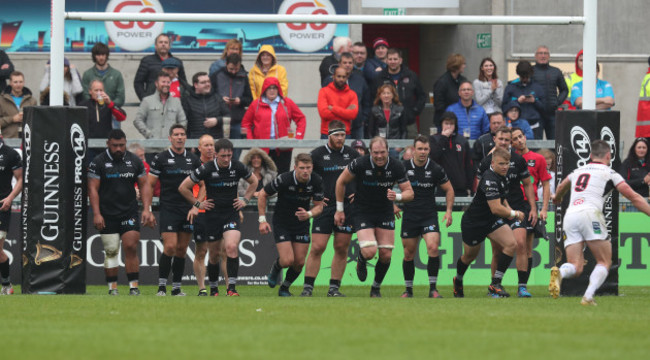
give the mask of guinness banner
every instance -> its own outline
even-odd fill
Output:
[[[25,109],[23,136],[23,148],[24,186],[22,196],[22,216],[21,233],[23,254],[22,259],[22,292],[29,294],[58,294],[85,293],[85,244],[87,221],[87,186],[85,163],[87,124],[86,108],[76,107],[56,107],[29,107]]]
[[[558,184],[576,168],[584,165],[589,161],[591,152],[590,143],[598,138],[610,143],[612,158],[611,168],[619,169],[622,154],[619,153],[619,145],[620,113],[616,111],[585,111],[562,111],[556,113],[556,142],[557,164],[557,180]],[[618,252],[619,236],[619,209],[618,192],[614,190],[610,196],[606,199],[603,211],[607,226],[607,230],[611,237],[612,249],[612,265],[608,277],[596,294],[603,294],[618,295],[618,278],[619,256]],[[584,249],[585,263],[583,272],[579,278],[563,280],[562,295],[582,296],[588,285],[590,274],[596,263],[594,258],[588,249]],[[556,237],[554,259],[557,266],[567,261],[564,249],[565,234],[562,230],[562,222],[570,197],[566,195],[561,205],[556,208]]]

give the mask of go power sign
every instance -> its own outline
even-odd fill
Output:
[[[121,21],[106,21],[105,26],[108,34],[113,42],[122,49],[130,51],[139,51],[149,48],[154,41],[155,37],[162,33],[164,22]],[[107,4],[106,12],[125,13],[164,13],[163,9],[158,0],[112,0]]]
[[[328,44],[334,35],[336,30],[336,24],[318,23],[279,23],[278,27],[280,35],[284,42],[296,51],[305,52],[313,52],[321,49]],[[336,15],[334,7],[329,0],[314,0],[310,1],[300,0],[285,0],[281,5],[277,14],[322,15]]]

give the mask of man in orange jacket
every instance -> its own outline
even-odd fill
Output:
[[[333,120],[340,120],[346,125],[346,138],[350,137],[351,122],[355,119],[358,113],[358,101],[356,93],[347,85],[348,74],[345,69],[339,67],[334,71],[333,82],[326,86],[320,89],[317,104],[319,114],[321,117],[321,139],[328,139],[328,124]]]

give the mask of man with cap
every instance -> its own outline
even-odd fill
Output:
[[[373,42],[373,47],[375,56],[372,58],[367,60],[364,69],[364,75],[369,84],[373,84],[375,77],[384,69],[388,67],[386,61],[389,44],[385,38],[378,37]]]
[[[145,97],[154,93],[156,89],[155,83],[157,79],[158,75],[162,68],[162,63],[165,59],[174,58],[170,51],[170,37],[166,34],[159,34],[155,40],[155,53],[142,58],[134,78],[134,89],[140,101]],[[186,83],[186,77],[183,65],[181,59],[175,58],[179,62],[178,69],[178,77]]]
[[[169,94],[173,97],[180,98],[182,93],[188,91],[190,87],[184,79],[179,78],[178,74],[180,69],[181,63],[177,58],[170,57],[161,62],[162,71],[168,74],[171,80]]]
[[[351,144],[352,149],[356,150],[359,154],[361,156],[363,156],[367,154],[368,152],[365,144],[363,140],[357,139],[358,140],[354,140]]]

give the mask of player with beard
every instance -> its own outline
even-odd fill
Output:
[[[497,130],[494,138],[495,148],[501,148],[511,153],[510,166],[507,175],[509,189],[507,198],[509,204],[513,209],[521,211],[525,214],[524,220],[520,221],[516,219],[511,220],[509,224],[513,231],[517,242],[517,249],[523,253],[515,259],[518,273],[518,284],[527,284],[528,270],[528,262],[526,252],[526,240],[528,231],[533,231],[537,218],[537,207],[535,202],[534,191],[526,162],[523,157],[510,148],[512,137],[512,129],[507,127],[503,127]],[[498,265],[500,255],[503,251],[498,244],[493,241],[492,273],[494,274]],[[483,160],[479,166],[477,177],[480,178],[485,171],[490,168],[491,160],[491,152]],[[518,297],[532,297],[524,285],[524,289],[518,288]],[[490,293],[487,295],[498,296],[509,296],[509,294],[500,294]]]
[[[191,223],[198,215],[200,209],[206,209],[205,218],[205,231],[208,235],[208,244],[209,256],[208,271],[210,290],[210,296],[218,296],[219,263],[223,239],[227,258],[226,263],[228,278],[227,296],[239,296],[236,287],[239,265],[238,245],[241,239],[239,211],[247,205],[256,189],[258,181],[240,161],[232,159],[233,149],[233,144],[226,138],[218,140],[215,144],[215,159],[202,165],[190,174],[179,187],[179,191],[188,203],[194,204],[187,214],[187,218]],[[193,185],[203,181],[206,185],[206,200],[195,198],[192,191]],[[240,179],[245,179],[249,184],[243,198],[238,198],[237,190]]]
[[[548,206],[550,198],[550,184],[549,182],[552,178],[547,169],[547,164],[544,156],[530,150],[527,146],[527,139],[522,129],[517,127],[512,127],[512,146],[526,161],[531,176],[534,189],[538,189],[541,182],[543,191],[541,211],[539,213],[539,221],[542,221],[542,226],[545,226],[545,222],[547,218]],[[523,283],[519,283],[518,288],[518,294],[528,298],[530,294],[527,290],[527,282],[530,276],[532,265],[532,246],[535,233],[534,229],[528,231],[525,245],[525,252],[523,247],[520,249],[518,241],[517,257],[522,257],[526,256],[528,260],[527,274]],[[534,191],[536,198],[538,194]]]
[[[360,281],[365,281],[367,277],[367,261],[375,256],[379,251],[379,259],[375,267],[375,276],[370,293],[370,297],[381,297],[380,287],[389,268],[394,242],[395,219],[393,202],[408,202],[412,200],[414,195],[403,165],[397,160],[388,156],[388,144],[385,138],[375,136],[370,143],[370,155],[358,158],[351,162],[338,178],[336,185],[336,202],[335,225],[344,226],[346,219],[344,204],[347,183],[355,182],[356,188],[352,212],[354,230],[356,230],[360,249],[357,262],[357,275]],[[396,182],[401,190],[399,194],[392,190]]]
[[[474,198],[468,209],[463,215],[461,222],[461,228],[463,243],[463,254],[457,261],[457,273],[453,280],[454,290],[454,297],[464,297],[463,282],[463,277],[470,265],[478,256],[482,242],[488,237],[493,243],[499,244],[502,250],[498,258],[498,265],[488,289],[490,295],[494,297],[508,297],[509,295],[501,285],[502,279],[512,261],[516,246],[515,238],[512,230],[504,219],[522,221],[525,213],[511,208],[507,199],[508,189],[508,181],[506,177],[509,171],[511,162],[511,154],[506,150],[500,147],[496,147],[489,157],[491,166],[483,172]]]
[[[323,208],[323,188],[322,178],[317,174],[313,173],[313,163],[310,154],[300,153],[294,159],[295,164],[294,171],[287,172],[280,175],[272,182],[266,185],[259,193],[258,200],[259,222],[259,231],[263,235],[273,232],[279,257],[275,260],[267,277],[268,285],[272,288],[276,286],[278,278],[283,268],[288,268],[285,278],[279,289],[278,295],[282,297],[292,296],[288,289],[302,271],[309,246],[310,239],[309,232],[309,219],[321,215]],[[278,198],[273,217],[273,229],[268,223],[265,216],[266,212],[267,198],[277,193]],[[313,200],[313,207],[308,211],[311,202]]]
[[[143,204],[141,219],[142,225],[154,227],[156,220],[150,210],[151,206],[152,190],[147,181],[147,175],[142,161],[134,154],[126,150],[126,135],[120,129],[113,129],[108,136],[106,151],[96,156],[90,164],[88,170],[88,193],[93,213],[93,224],[100,233],[105,253],[104,267],[110,295],[118,295],[117,284],[118,276],[120,236],[122,241],[125,260],[125,266],[130,288],[130,295],[140,295],[138,285],[139,277],[139,260],[137,254],[137,246],[140,239],[140,223],[138,219],[138,203],[134,185],[136,181],[141,192]]]
[[[446,212],[443,219],[447,228],[452,224],[452,209],[455,197],[453,188],[443,168],[429,159],[430,148],[428,138],[419,134],[414,140],[414,157],[410,160],[402,161],[414,192],[414,200],[404,205],[401,236],[404,250],[403,270],[406,290],[401,296],[405,298],[413,297],[413,281],[415,273],[414,258],[421,238],[425,240],[428,256],[427,271],[430,285],[429,298],[441,298],[436,286],[440,263],[438,251],[440,243],[440,233],[435,194],[437,185],[446,193]]]
[[[170,148],[156,155],[150,165],[149,182],[153,190],[159,179],[161,183],[160,202],[160,232],[164,247],[159,259],[159,286],[157,296],[166,296],[166,286],[170,271],[173,273],[172,280],[172,296],[186,296],[181,290],[181,283],[184,270],[186,252],[193,232],[193,225],[185,218],[190,207],[184,200],[178,190],[180,183],[196,168],[200,166],[199,159],[185,148],[185,144],[187,137],[185,128],[181,125],[175,124],[170,129],[168,138],[171,144]]]
[[[342,227],[334,225],[335,201],[329,201],[335,199],[335,190],[336,180],[349,163],[360,155],[348,146],[344,145],[346,134],[345,124],[337,120],[333,120],[328,124],[329,136],[328,143],[313,150],[311,154],[315,173],[322,177],[324,186],[324,194],[327,204],[322,214],[313,220],[312,229],[312,243],[306,265],[303,296],[311,296],[314,286],[315,279],[320,269],[322,255],[333,231],[334,235],[334,256],[332,260],[330,283],[327,297],[340,297],[344,296],[339,290],[347,262],[347,256],[353,230],[349,212],[351,199],[355,190],[351,186],[347,186],[344,207],[348,214],[348,219]]]

